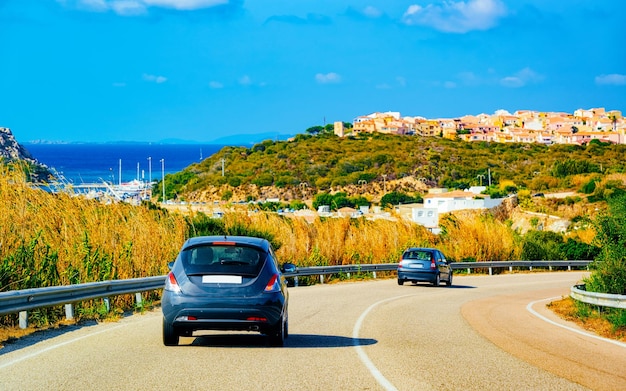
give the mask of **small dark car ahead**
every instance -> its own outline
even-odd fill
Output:
[[[268,241],[261,238],[237,236],[206,236],[192,238],[186,241],[175,261],[170,266],[172,271],[167,275],[162,300],[163,324],[163,343],[169,346],[179,344],[179,336],[192,336],[193,332],[199,330],[219,330],[256,331],[267,335],[272,346],[283,346],[285,339],[288,335],[288,292],[283,272],[295,270],[295,265],[287,263],[280,267],[272,247]]]
[[[448,286],[452,285],[453,273],[450,264],[439,250],[432,248],[408,248],[403,253],[397,269],[398,279],[398,284],[402,286],[406,280],[414,283],[421,282],[428,282],[435,286],[439,285],[441,281],[445,281]]]

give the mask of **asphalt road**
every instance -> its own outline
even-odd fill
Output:
[[[290,288],[290,335],[284,348],[273,348],[258,334],[212,333],[199,337],[181,339],[181,347],[162,346],[160,310],[125,318],[119,322],[63,329],[27,337],[0,350],[0,390],[377,390],[626,390],[626,346],[581,334],[545,310],[545,303],[535,301],[566,295],[583,274],[579,272],[562,272],[484,276],[455,276],[455,284],[452,288],[408,285],[398,286],[394,280],[379,280]]]

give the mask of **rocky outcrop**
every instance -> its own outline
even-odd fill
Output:
[[[0,127],[0,163],[23,161],[28,164],[31,174],[31,179],[35,181],[50,178],[50,172],[47,166],[43,165],[33,158],[29,151],[24,147],[18,143],[9,128]]]

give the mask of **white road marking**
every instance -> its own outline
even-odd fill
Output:
[[[560,327],[565,329],[588,337],[596,339],[616,345],[621,347],[626,348],[626,344],[618,341],[606,338],[590,333],[579,330],[553,321],[547,318],[535,311],[532,307],[535,304],[541,302],[557,300],[563,298],[560,296],[556,296],[558,297],[554,297],[537,300],[529,303],[526,308],[530,313],[544,321],[556,326]]]
[[[117,329],[123,327],[127,326],[135,323],[125,323],[98,331],[85,335],[68,340],[31,353],[14,359],[4,363],[0,364],[0,369],[3,369],[23,361],[30,359],[39,355],[53,350],[76,342],[94,336]]]
[[[414,295],[404,295],[401,296],[390,298],[376,302],[369,307],[361,314],[354,327],[352,337],[354,341],[354,347],[360,359],[376,380],[385,390],[392,391],[397,391],[397,388],[387,379],[386,379],[369,358],[358,341],[359,339],[359,334],[362,323],[371,310],[380,304]]]

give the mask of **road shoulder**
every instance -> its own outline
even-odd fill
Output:
[[[491,297],[468,302],[462,307],[461,312],[466,321],[480,334],[505,351],[537,367],[594,390],[609,390],[626,389],[626,348],[586,335],[562,328],[550,322],[564,325],[587,334],[589,333],[573,323],[561,319],[545,307],[548,302],[537,302],[531,308],[540,315],[551,321],[547,321],[527,310],[528,304],[540,300],[553,297],[561,297],[568,294],[561,288],[510,295]]]

